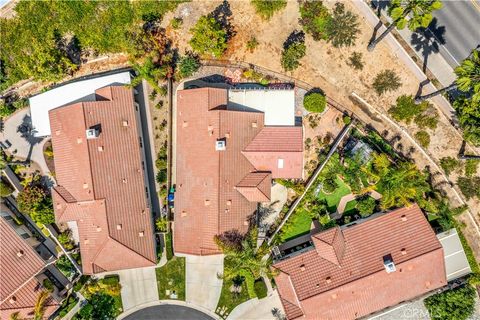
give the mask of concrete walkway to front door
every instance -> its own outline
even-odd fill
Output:
[[[128,310],[147,303],[158,301],[158,293],[155,269],[157,267],[148,267],[144,268],[140,268],[116,271],[115,273],[119,275],[121,287],[121,293],[124,312]]]
[[[223,255],[202,256],[183,255],[186,259],[186,302],[210,310],[214,312],[221,294],[222,285],[223,281],[217,277],[217,274],[223,273]]]

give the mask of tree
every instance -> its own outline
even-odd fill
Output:
[[[193,34],[189,43],[193,50],[202,55],[210,55],[216,58],[220,58],[227,48],[227,31],[223,28],[221,24],[212,17],[202,16],[197,22],[195,26],[189,30]]]
[[[305,41],[303,32],[299,32],[293,31],[284,43],[284,50],[282,51],[281,64],[285,71],[291,71],[296,69],[300,64],[299,60],[305,56],[306,52],[306,47],[304,41]]]
[[[270,267],[271,261],[266,257],[269,255],[270,251],[269,247],[265,245],[260,246],[257,250],[257,229],[252,229],[241,242],[240,244],[233,244],[228,241],[224,241],[224,238],[217,236],[215,238],[215,242],[225,255],[224,273],[221,275],[224,280],[232,280],[238,277],[244,277],[246,282],[248,291],[250,298],[255,298],[254,281],[262,276],[273,275],[273,273]]]
[[[376,206],[376,200],[369,196],[365,196],[360,199],[357,204],[356,207],[362,217],[367,217],[371,215],[374,211]]]
[[[79,318],[83,320],[97,319],[100,320],[112,320],[116,318],[116,314],[115,301],[113,297],[107,294],[103,293],[96,293],[88,300],[88,304],[83,307],[78,314]]]
[[[151,57],[147,57],[142,65],[137,63],[133,64],[133,68],[137,74],[131,81],[130,86],[134,87],[140,84],[143,79],[148,82],[148,84],[156,91],[160,93],[161,89],[158,83],[165,75],[160,68],[156,67]]]
[[[321,113],[325,110],[326,104],[326,98],[324,94],[322,93],[316,92],[305,94],[303,104],[305,109],[309,112],[317,113]]]
[[[19,207],[20,211],[24,213],[29,215],[35,222],[43,224],[50,224],[55,221],[53,213],[53,206],[52,201],[50,196],[48,196],[44,190],[36,184],[37,182],[35,181],[31,184],[26,186],[23,191],[18,194],[17,200]]]
[[[281,10],[285,8],[287,4],[287,0],[251,0],[251,2],[254,7],[256,12],[261,18],[265,20],[269,20],[276,12]]]
[[[418,141],[420,145],[424,148],[428,148],[428,147],[430,143],[430,136],[427,131],[422,130],[417,132],[416,132],[414,136]]]
[[[440,164],[446,175],[449,176],[451,172],[452,172],[458,169],[460,164],[460,162],[456,159],[452,157],[448,156],[450,157],[444,157],[440,159]]]
[[[42,320],[44,317],[46,304],[47,300],[50,296],[49,292],[45,290],[41,290],[37,296],[37,297],[33,311],[34,316],[33,317],[34,320]]]
[[[330,14],[327,8],[323,5],[322,1],[312,0],[304,0],[300,2],[300,6],[299,8],[301,17],[299,21],[303,28],[305,32],[312,35],[313,39],[317,41],[322,40],[328,40],[327,26],[331,18]]]
[[[388,69],[382,71],[378,73],[373,82],[373,86],[376,92],[379,96],[387,92],[397,90],[402,84],[400,78],[393,70]]]
[[[2,197],[6,197],[10,195],[13,191],[13,188],[7,183],[2,180],[0,180],[0,196]]]
[[[453,84],[429,94],[415,98],[417,102],[429,99],[442,93],[457,88],[468,96],[471,95],[471,103],[477,105],[480,103],[480,49],[474,49],[471,53],[469,57],[462,61],[463,62],[459,66],[455,68],[456,79]]]
[[[251,52],[253,52],[255,49],[259,44],[259,43],[255,36],[251,36],[249,40],[247,41],[246,45],[247,49]]]
[[[445,320],[455,319],[456,320],[464,320],[469,318],[474,313],[476,296],[475,289],[469,285],[464,285],[466,286],[448,290],[438,294],[433,295],[425,299],[424,303],[432,319]]]
[[[413,202],[417,202],[423,198],[425,193],[431,190],[430,186],[427,182],[426,176],[419,171],[413,163],[407,162],[400,162],[396,168],[392,166],[375,168],[375,173],[379,178],[377,185],[374,187],[382,194],[381,205],[382,209],[387,209],[397,207],[408,206]]]
[[[155,223],[156,229],[159,232],[167,232],[168,224],[168,220],[164,217],[159,217],[161,218],[157,218]]]
[[[342,3],[335,3],[332,17],[328,21],[325,28],[328,37],[328,41],[331,42],[334,47],[343,47],[354,46],[357,36],[360,31],[359,27],[358,16],[350,11],[345,10],[345,5]]]
[[[433,18],[432,12],[442,8],[442,3],[438,0],[392,0],[388,9],[388,14],[393,21],[390,25],[378,38],[369,42],[367,49],[372,52],[376,45],[388,35],[395,27],[400,30],[405,28],[407,26],[412,32],[421,27],[427,28]]]
[[[463,131],[463,136],[465,140],[475,145],[476,146],[480,146],[480,108],[470,99],[464,96],[458,98],[454,101],[453,106],[456,111],[458,119]]]
[[[183,57],[179,60],[177,72],[180,77],[181,78],[185,78],[189,77],[195,73],[199,69],[201,65],[197,57],[196,57],[192,55],[187,55]]]

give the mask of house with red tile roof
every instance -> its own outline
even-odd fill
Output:
[[[156,264],[156,254],[152,216],[150,210],[149,188],[146,178],[144,159],[145,153],[142,144],[142,135],[138,105],[135,101],[133,90],[122,86],[108,86],[95,91],[95,100],[76,103],[51,110],[49,114],[57,186],[52,189],[52,194],[56,219],[57,223],[75,222],[77,227],[82,260],[82,269],[85,274],[93,274],[101,272],[152,266]]]
[[[15,229],[15,222],[9,223],[2,214],[0,218],[0,319],[8,319],[11,314],[18,312],[21,319],[31,319],[34,315],[33,310],[38,296],[41,291],[46,290],[42,284],[44,279],[53,277],[53,274],[48,269],[54,266],[49,266],[27,241],[28,237],[22,238],[19,233],[24,230]],[[58,307],[62,299],[60,292],[55,286],[54,292],[49,295],[45,302],[45,310],[44,319],[48,318]],[[2,213],[6,211],[2,207]]]
[[[259,100],[261,107],[242,105],[254,100],[255,90],[248,92],[248,99],[237,99],[234,103],[229,100],[229,89],[201,88],[177,91],[176,124],[176,183],[174,227],[174,249],[176,253],[199,255],[220,254],[213,236],[232,230],[245,234],[260,202],[270,202],[272,178],[303,178],[303,130],[302,126],[286,125],[274,125],[277,117],[281,123],[294,123],[294,92],[278,90],[281,96],[290,97],[292,102],[288,112],[277,109],[263,98]],[[282,113],[281,117],[270,116],[269,126],[265,124],[266,113],[273,115],[276,111]]]
[[[283,306],[288,319],[320,319],[324,320],[337,319],[356,319],[425,294],[447,284],[443,248],[417,204],[413,206],[378,215],[361,222],[319,232],[311,231],[309,246],[281,258],[272,267],[279,272],[275,279]]]

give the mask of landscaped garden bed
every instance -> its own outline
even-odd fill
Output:
[[[159,300],[167,300],[171,299],[184,301],[185,299],[186,286],[185,283],[186,279],[185,270],[185,257],[175,257],[170,260],[163,266],[156,269],[156,275],[158,290]]]

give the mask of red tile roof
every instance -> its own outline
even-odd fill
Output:
[[[96,91],[97,101],[79,103],[55,109],[50,111],[50,118],[56,175],[58,185],[52,192],[57,222],[76,221],[78,225],[83,272],[87,274],[155,265],[156,258],[152,219],[147,199],[140,145],[140,130],[132,90],[121,86],[111,86]],[[98,126],[100,133],[96,139],[86,139],[86,130]]]
[[[289,319],[294,319],[303,316],[308,319],[353,319],[365,316],[374,312],[413,298],[445,285],[446,281],[443,250],[433,231],[418,206],[413,206],[396,210],[350,227],[336,228],[314,235],[312,239],[315,245],[315,249],[284,260],[275,264],[274,268],[280,270],[280,275],[276,278],[281,298]],[[383,260],[386,255],[391,255],[396,267],[396,272],[386,273]]]
[[[273,178],[303,178],[303,127],[264,127],[260,132],[248,145],[242,152],[247,159],[252,163],[257,170],[271,170]]]
[[[264,172],[259,175],[251,175],[252,172],[263,171],[272,172],[271,168],[259,169],[241,153],[260,133],[264,127],[264,114],[259,112],[247,112],[227,110],[227,89],[201,88],[200,89],[180,90],[177,94],[176,163],[175,224],[174,233],[174,247],[176,252],[201,255],[220,253],[213,236],[234,229],[245,233],[248,229],[248,221],[257,208],[257,200],[268,201],[271,185],[271,178],[266,178]],[[226,149],[218,152],[215,147],[218,140],[225,141]],[[257,185],[252,186],[254,178],[258,179],[264,177]],[[283,145],[279,151],[290,150]],[[296,134],[296,139],[302,139],[302,135]],[[304,168],[300,160],[300,171]],[[282,146],[275,141],[274,145]]]
[[[45,263],[33,249],[33,248],[24,241],[3,218],[0,218],[0,319],[7,319],[10,314],[19,311],[21,316],[28,317],[35,304],[38,294],[43,288],[36,279],[35,276],[41,273],[45,267]],[[47,308],[45,315],[46,318],[55,310],[58,304],[53,298],[49,297],[46,302]]]
[[[248,174],[236,185],[236,189],[250,202],[269,202],[271,195],[271,173],[267,172],[253,172]]]

